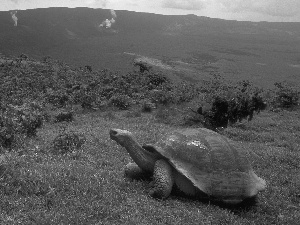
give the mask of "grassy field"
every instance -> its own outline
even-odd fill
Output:
[[[0,224],[7,224],[297,224],[300,219],[300,177],[299,173],[300,121],[299,111],[284,111],[276,112],[266,111],[255,117],[252,121],[240,123],[226,129],[222,133],[238,142],[252,151],[251,158],[256,173],[267,181],[268,186],[265,192],[260,193],[255,203],[233,208],[229,208],[206,201],[188,198],[178,193],[174,193],[166,200],[162,201],[154,199],[148,196],[149,180],[132,181],[124,177],[124,167],[131,160],[125,149],[119,146],[109,138],[109,129],[114,128],[127,129],[135,134],[140,143],[153,143],[165,132],[173,127],[159,121],[158,110],[151,113],[142,113],[138,110],[124,111],[101,111],[85,112],[77,110],[74,121],[66,124],[48,122],[38,131],[37,136],[27,141],[23,148],[16,152],[8,152],[0,156],[0,199]],[[51,154],[51,147],[54,139],[62,130],[84,134],[86,141],[83,147],[65,155]]]
[[[117,73],[107,70],[96,71],[88,67],[74,68],[60,61],[46,57],[39,61],[21,55],[13,58],[1,57],[0,62],[0,98],[0,144],[5,144],[14,135],[16,144],[12,145],[12,149],[0,147],[0,224],[169,224],[297,224],[300,219],[300,177],[299,173],[300,161],[300,133],[299,88],[288,86],[280,91],[284,103],[288,103],[292,95],[293,111],[272,106],[272,98],[276,100],[276,89],[266,91],[265,95],[270,107],[254,116],[252,120],[235,123],[219,132],[236,141],[242,146],[250,149],[250,159],[257,174],[266,180],[269,187],[254,200],[235,207],[228,207],[205,200],[189,198],[175,191],[168,199],[162,201],[151,198],[148,194],[150,180],[130,180],[124,177],[124,167],[131,159],[126,151],[109,138],[109,129],[114,128],[126,129],[135,134],[140,143],[154,143],[166,132],[177,127],[185,126],[202,127],[194,111],[202,104],[212,103],[213,94],[232,93],[248,86],[247,82],[237,85],[237,89],[234,84],[227,85],[226,77],[217,77],[201,87],[190,83],[174,83],[162,73],[132,71],[128,73]],[[84,144],[64,154],[60,154],[64,146],[76,139],[76,135],[83,137]],[[74,121],[58,123],[53,120],[58,111],[73,112]],[[214,60],[208,54],[195,55],[192,60]],[[44,122],[41,128],[35,123],[41,114]],[[58,137],[72,137],[65,143],[59,143]],[[28,128],[31,135],[23,136],[22,128]],[[144,112],[148,103],[158,106]],[[32,132],[37,128],[37,133]]]

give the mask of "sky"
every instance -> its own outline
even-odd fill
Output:
[[[300,0],[1,0],[0,11],[21,10],[37,8],[60,7],[67,7],[71,8],[78,7],[101,8],[119,10],[125,10],[141,12],[146,12],[169,15],[171,14],[176,15],[194,14],[200,16],[205,16],[215,18],[244,21],[258,21],[281,22],[300,22]]]

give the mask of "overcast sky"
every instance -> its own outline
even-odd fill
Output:
[[[37,8],[60,7],[79,7],[104,8],[118,10],[126,10],[142,12],[148,12],[162,14],[194,14],[200,16],[206,16],[216,18],[253,21],[261,21],[296,22],[300,22],[300,0],[1,0],[0,11],[18,10]]]

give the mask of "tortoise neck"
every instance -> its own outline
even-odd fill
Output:
[[[124,146],[128,152],[131,157],[134,161],[140,168],[146,172],[150,172],[152,173],[154,169],[155,159],[155,155],[152,153],[146,150],[132,137],[130,137]]]

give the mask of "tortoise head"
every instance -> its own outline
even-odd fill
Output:
[[[118,143],[127,150],[127,151],[136,164],[143,170],[147,172],[153,172],[155,161],[156,161],[158,157],[158,153],[144,148],[137,142],[132,133],[126,130],[116,129],[111,129],[109,133],[110,134],[110,138]]]
[[[111,129],[109,133],[110,134],[110,138],[118,143],[123,147],[126,147],[127,143],[131,141],[135,141],[133,136],[132,133],[126,130],[116,129]]]

